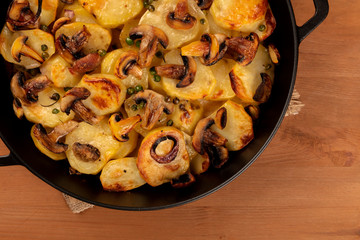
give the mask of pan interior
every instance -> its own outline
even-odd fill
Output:
[[[201,198],[225,185],[245,170],[261,153],[269,142],[279,126],[289,102],[295,81],[298,53],[298,42],[296,36],[296,26],[291,5],[289,0],[270,1],[270,3],[277,22],[277,28],[269,40],[277,46],[281,55],[281,63],[276,69],[276,76],[272,94],[270,100],[262,106],[262,113],[255,129],[255,139],[243,150],[232,154],[230,160],[219,170],[212,170],[198,177],[196,183],[185,189],[174,189],[167,185],[154,188],[147,186],[125,193],[112,193],[103,191],[98,176],[85,176],[69,175],[68,170],[69,164],[65,161],[52,161],[40,153],[34,146],[30,136],[30,129],[32,124],[24,120],[17,119],[12,110],[12,98],[9,85],[11,77],[6,70],[6,65],[2,59],[0,63],[0,70],[3,74],[0,83],[0,101],[2,105],[0,123],[0,136],[17,159],[34,174],[57,189],[81,200],[100,206],[125,210],[151,210],[165,208],[180,205]],[[6,17],[6,11],[10,1],[0,1],[1,21],[2,27]]]

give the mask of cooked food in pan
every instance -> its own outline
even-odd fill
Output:
[[[268,40],[275,28],[276,22],[267,0],[77,0],[14,0],[9,7],[6,22],[0,36],[0,53],[6,61],[13,64],[14,74],[9,84],[14,97],[13,108],[18,119],[25,118],[34,124],[29,131],[36,147],[50,159],[68,161],[71,174],[87,174],[98,175],[105,191],[128,191],[146,184],[154,187],[164,184],[170,184],[176,188],[185,187],[196,181],[196,177],[212,168],[220,168],[229,161],[229,152],[242,150],[254,137],[254,124],[261,114],[259,105],[269,100],[274,79],[274,69],[280,58],[277,48]]]

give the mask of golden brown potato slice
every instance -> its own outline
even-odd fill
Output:
[[[214,88],[216,84],[216,80],[211,70],[211,68],[204,65],[197,59],[195,59],[197,67],[197,69],[194,81],[190,85],[180,88],[175,87],[179,81],[179,80],[163,77],[162,76],[161,82],[164,89],[169,96],[175,96],[179,98],[189,99],[191,100],[202,99],[210,95]],[[183,65],[183,62],[181,58],[179,50],[173,50],[168,53],[164,56],[166,64],[170,64]]]
[[[210,67],[214,76],[216,80],[216,84],[213,90],[210,95],[206,97],[206,100],[217,101],[222,101],[233,98],[235,94],[231,86],[231,82],[230,79],[229,74],[235,64],[236,64],[235,61],[228,59],[223,59],[218,62],[212,66]]]
[[[214,0],[214,1],[210,9],[210,12],[213,17],[215,22],[220,26],[227,29],[240,31],[243,32],[251,32],[258,27],[265,17],[266,12],[268,8],[268,0]]]
[[[104,190],[116,192],[124,191],[128,191],[140,187],[146,183],[141,177],[136,165],[136,158],[130,157],[128,158],[123,158],[110,161],[106,164],[101,173],[100,178]]]
[[[235,65],[230,74],[230,78],[232,82],[232,87],[238,98],[245,102],[252,103],[257,103],[254,99],[257,90],[261,84],[262,80],[261,73],[266,73],[271,79],[272,82],[274,78],[274,65],[271,60],[269,54],[267,50],[263,45],[259,45],[258,50],[254,59],[250,64],[246,66],[242,66],[238,64]]]
[[[252,118],[248,115],[243,106],[234,102],[229,100],[221,108],[226,108],[226,120],[224,129],[220,129],[214,124],[211,128],[212,130],[220,134],[228,140],[225,146],[230,151],[235,151],[239,150],[245,146],[254,138]],[[215,119],[217,111],[210,115],[211,118]]]
[[[5,25],[1,32],[0,39],[0,51],[5,60],[11,63],[17,64],[22,66],[27,69],[31,69],[39,67],[42,63],[27,56],[20,56],[20,62],[17,62],[14,58],[12,54],[12,47],[15,40],[22,36],[27,36],[28,38],[25,44],[31,49],[34,50],[37,55],[46,59],[52,56],[55,52],[54,39],[52,35],[39,29],[29,30],[16,31],[15,33],[11,32]],[[46,45],[47,49],[46,51],[42,51],[42,45]]]
[[[155,187],[177,178],[187,172],[189,168],[189,156],[186,149],[186,145],[183,134],[178,129],[171,127],[162,127],[164,128],[153,129],[144,139],[141,144],[137,161],[137,166],[143,179],[150,185]]]
[[[40,24],[48,26],[49,25],[55,20],[58,6],[59,4],[59,0],[43,0],[42,3],[42,9],[40,17]],[[38,9],[38,0],[29,0],[30,8],[33,13],[36,13]]]
[[[71,20],[74,22],[79,22],[96,24],[97,23],[95,18],[92,14],[87,11],[80,5],[78,1],[74,1],[74,3],[72,4],[66,4],[63,9],[61,13],[60,17],[63,17],[66,10],[70,10],[74,12],[75,16],[74,19]]]
[[[54,94],[58,94],[62,96],[65,94],[64,90],[60,88],[54,88],[49,86],[42,91],[38,95],[38,100],[36,103],[28,104],[24,104],[22,105],[24,112],[24,114],[28,121],[35,123],[40,123],[45,127],[49,127],[53,128],[62,122],[66,122],[74,118],[74,113],[70,113],[68,116],[66,113],[60,111],[60,104],[61,98],[59,100],[55,100],[51,99]]]
[[[63,59],[60,55],[56,54],[55,54],[47,61],[42,64],[40,68],[41,73],[45,75],[53,82],[56,87],[74,87],[81,79],[81,75],[76,74],[72,74],[69,70],[70,64]]]
[[[119,150],[122,144],[113,138],[111,131],[108,125],[108,119],[105,119],[98,124],[92,125],[82,121],[77,128],[66,136],[65,144],[69,145],[66,155],[71,166],[72,167],[81,173],[88,174],[96,174],[100,172],[105,165]]]
[[[105,74],[93,74],[91,75],[86,75],[82,78],[77,87],[83,87],[89,90],[91,93],[90,97],[81,101],[85,106],[97,115],[100,116],[106,115],[111,113],[118,112],[125,99],[126,95],[126,90],[125,86],[121,83],[119,79],[113,75]]]
[[[157,1],[153,2],[155,8],[155,12],[148,11],[144,14],[140,20],[139,24],[146,24],[154,26],[164,31],[167,36],[169,40],[169,44],[167,48],[169,50],[177,48],[196,39],[200,38],[203,33],[208,31],[209,26],[206,20],[204,24],[199,23],[201,19],[206,19],[204,14],[193,0],[188,0],[188,13],[196,19],[195,25],[189,29],[176,29],[168,25],[166,20],[169,13],[174,11],[179,1],[177,0],[165,0],[161,1]]]
[[[129,20],[134,18],[142,11],[143,7],[143,0],[109,0],[105,1],[101,0],[79,0],[79,2],[87,11],[95,16],[99,24],[107,28],[115,28],[122,24],[126,23]]]
[[[173,121],[173,126],[190,135],[192,135],[196,125],[198,121],[202,118],[203,112],[203,108],[201,104],[195,101],[182,100],[176,105],[175,106],[174,111],[171,116],[171,120]]]
[[[66,24],[56,31],[55,35],[55,39],[56,39],[62,34],[63,34],[68,37],[70,37],[74,35],[80,31],[83,30],[83,26],[85,26],[88,31],[89,31],[91,35],[88,40],[88,42],[84,47],[82,50],[84,53],[86,55],[90,53],[95,52],[98,50],[106,50],[109,48],[112,38],[111,31],[100,26],[101,25],[88,23],[79,22],[75,22],[75,23]]]

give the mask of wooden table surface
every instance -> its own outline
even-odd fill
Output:
[[[356,239],[360,237],[360,95],[360,7],[359,0],[330,0],[330,13],[325,22],[308,37],[300,46],[300,56],[296,87],[305,106],[299,115],[286,117],[274,138],[266,150],[247,171],[230,184],[208,197],[180,207],[165,210],[149,212],[133,212],[119,211],[96,207],[79,214],[73,214],[66,205],[61,193],[44,183],[21,166],[0,167],[0,239],[168,239]],[[292,0],[299,25],[312,16],[314,9],[312,0]],[[6,154],[6,149],[1,143],[0,155]]]

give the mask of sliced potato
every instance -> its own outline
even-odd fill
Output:
[[[70,10],[74,12],[75,16],[74,20],[73,18],[72,20],[75,22],[79,22],[95,24],[97,23],[95,17],[87,11],[80,5],[78,1],[74,1],[74,3],[72,4],[66,4],[63,9],[61,13],[60,17],[63,17],[66,10]]]
[[[179,81],[179,80],[172,79],[164,77],[160,80],[164,89],[169,96],[175,96],[181,98],[193,100],[202,99],[208,96],[213,90],[216,84],[216,80],[210,68],[204,65],[197,59],[195,59],[197,65],[197,69],[195,78],[193,82],[186,87],[180,88],[175,87]],[[164,56],[166,64],[172,64],[183,65],[179,50],[173,50],[168,53]]]
[[[42,9],[40,17],[40,24],[48,26],[49,25],[55,20],[58,6],[59,4],[59,0],[42,0]],[[36,13],[38,9],[38,0],[29,0],[30,8],[33,13]]]
[[[141,177],[136,165],[136,158],[130,157],[132,158],[122,158],[110,161],[106,164],[101,173],[100,178],[103,188],[108,191],[112,191],[116,192],[125,191],[131,190],[140,187],[146,183]]]
[[[203,24],[200,23],[200,19],[206,19],[204,14],[193,0],[188,0],[188,8],[190,15],[196,18],[196,23],[192,28],[185,30],[179,29],[175,29],[169,26],[166,21],[167,17],[169,13],[174,11],[179,0],[164,0],[162,1],[158,1],[152,2],[155,8],[155,12],[147,11],[141,18],[139,24],[146,24],[154,26],[164,31],[167,36],[169,40],[169,44],[167,48],[169,50],[177,48],[196,39],[200,38],[203,33],[208,32],[209,26],[207,21]]]
[[[178,103],[180,104],[175,105],[174,112],[172,113],[171,118],[173,122],[173,126],[181,130],[190,135],[192,135],[197,123],[201,118],[203,114],[203,109],[202,105],[195,101],[194,101],[183,100]]]
[[[33,131],[35,127],[35,124],[31,129],[31,137],[35,145],[40,151],[42,153],[48,157],[56,161],[66,159],[66,157],[65,153],[54,153],[50,151],[45,147],[41,143],[34,135]]]
[[[112,136],[111,131],[108,125],[107,119],[105,119],[98,124],[92,125],[82,121],[77,128],[66,136],[65,144],[68,144],[68,150],[66,151],[66,155],[71,166],[72,167],[81,173],[88,174],[95,174],[99,173],[108,161],[118,152],[121,147],[122,143],[115,140]]]
[[[269,54],[267,50],[263,45],[259,45],[257,53],[254,59],[250,64],[246,66],[242,66],[238,64],[235,65],[231,72],[231,76],[230,76],[232,83],[232,87],[238,98],[245,102],[254,103],[255,101],[253,98],[255,94],[257,89],[262,82],[261,73],[265,73],[269,75],[273,82],[274,76],[274,65],[271,60]]]
[[[84,53],[86,55],[90,53],[95,52],[98,50],[107,50],[109,47],[111,43],[112,37],[110,30],[104,28],[97,24],[86,23],[80,22],[76,22],[74,23],[66,24],[56,31],[55,35],[55,39],[56,39],[62,34],[63,34],[68,37],[70,37],[74,35],[83,29],[84,25],[90,33],[91,35],[87,43],[82,50]]]
[[[79,3],[90,13],[94,15],[98,23],[103,26],[107,28],[115,28],[123,24],[129,20],[134,18],[142,11],[143,7],[143,0],[121,0],[123,1],[115,0],[109,0],[105,1],[101,0],[79,0]]]
[[[101,73],[106,74],[110,74],[114,75],[115,74],[115,70],[116,64],[121,55],[129,49],[117,49],[113,51],[112,51],[105,56],[101,65]],[[118,80],[127,88],[132,87],[139,85],[140,85],[144,88],[142,89],[147,89],[148,87],[148,79],[149,75],[147,69],[142,69],[143,72],[141,80],[132,75],[130,75],[125,79]]]
[[[25,44],[35,51],[41,57],[43,52],[42,49],[42,45],[47,45],[47,52],[49,58],[55,53],[54,39],[52,35],[39,29],[29,30],[16,31],[15,33],[11,32],[5,25],[1,32],[0,39],[0,51],[5,60],[12,63],[23,66],[27,69],[31,69],[39,67],[42,64],[35,60],[25,56],[21,56],[21,62],[16,62],[11,53],[11,48],[13,43],[18,37],[27,35],[28,39]]]
[[[205,98],[206,100],[217,101],[221,101],[233,98],[235,94],[231,86],[231,82],[230,79],[229,74],[231,70],[236,63],[233,61],[229,59],[222,59],[214,65],[210,67],[214,76],[216,80],[216,84],[213,90],[210,95]]]
[[[198,154],[191,160],[190,164],[190,168],[191,172],[192,173],[196,175],[200,175],[199,174],[203,173],[208,170],[209,166],[209,161],[208,159],[203,157],[202,155]]]
[[[119,38],[121,44],[123,48],[131,48],[136,49],[135,43],[132,44],[134,45],[129,45],[126,41],[126,40],[129,36],[129,34],[131,30],[139,25],[139,20],[141,19],[133,19],[128,21],[127,21],[124,25],[121,31]]]
[[[228,140],[225,146],[230,151],[237,151],[241,149],[245,146],[254,138],[252,118],[248,115],[243,106],[234,102],[229,99],[223,106],[226,110],[227,118],[225,128],[219,129],[216,124],[211,127],[211,129],[220,134]],[[210,115],[211,118],[215,119],[217,111]]]
[[[62,122],[66,122],[74,118],[73,112],[68,115],[60,111],[60,104],[61,98],[57,101],[51,99],[51,96],[56,93],[62,96],[65,94],[64,90],[56,88],[50,87],[46,87],[43,91],[39,92],[38,97],[38,102],[29,105],[25,104],[22,104],[23,110],[24,110],[24,114],[28,121],[35,123],[40,123],[45,127],[49,127],[53,128]]]
[[[56,87],[73,87],[81,80],[81,76],[76,74],[72,74],[69,70],[70,64],[63,59],[60,55],[56,54],[43,64],[41,65],[40,69],[41,73],[45,75],[53,82]]]
[[[216,24],[226,29],[234,30],[244,32],[251,32],[258,27],[265,17],[266,12],[268,7],[268,0],[214,0],[214,1],[210,9],[210,12]]]
[[[126,89],[124,85],[120,82],[118,78],[113,75],[105,74],[94,74],[90,75],[84,75],[77,87],[84,87],[91,92],[91,96],[81,102],[89,109],[93,111],[96,115],[101,116],[116,112],[118,112],[125,99],[126,95]]]

